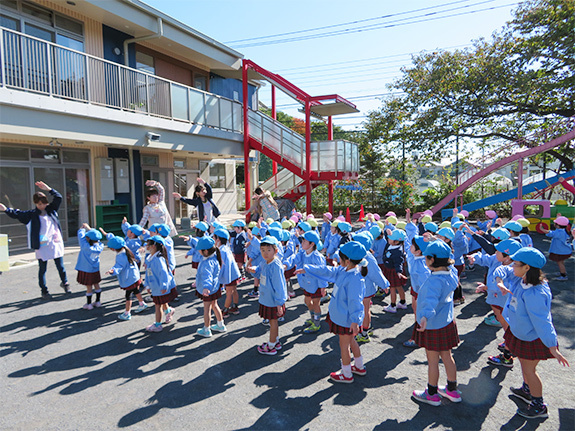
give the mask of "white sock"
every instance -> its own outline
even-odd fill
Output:
[[[348,378],[352,377],[351,366],[351,364],[347,365],[342,365],[342,369],[343,375],[347,378]]]
[[[217,321],[217,325],[221,327],[224,326],[224,322],[223,320],[221,321]]]
[[[354,365],[359,369],[363,369],[364,367],[363,360],[363,356],[359,356],[359,357],[354,358]]]
[[[277,343],[273,342],[268,342],[268,346],[270,350],[271,349],[275,348],[275,344]]]
[[[279,336],[277,337],[276,338],[276,344],[280,342],[280,340]]]

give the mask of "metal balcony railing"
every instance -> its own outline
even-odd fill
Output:
[[[47,95],[52,97],[71,100],[180,121],[241,133],[243,129],[242,104],[232,100],[187,86],[147,73],[42,40],[25,34],[0,27],[0,86]]]

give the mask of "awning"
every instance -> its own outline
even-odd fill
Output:
[[[333,103],[327,103],[320,105],[311,106],[311,112],[312,112],[323,117],[327,117],[332,116],[346,114],[357,113],[361,111],[343,102],[335,102]]]

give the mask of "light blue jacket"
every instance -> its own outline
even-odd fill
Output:
[[[252,260],[254,266],[258,265],[255,263],[261,256],[260,243],[260,239],[255,236],[254,235],[250,241],[249,240],[249,244],[246,248],[246,252],[249,259],[250,257]]]
[[[138,250],[142,247],[142,242],[139,237],[133,238],[128,238],[127,233],[131,224],[127,223],[122,223],[122,230],[125,236],[125,241],[126,245],[134,255],[134,256],[139,264],[141,260]],[[109,233],[108,232],[108,241],[111,237],[109,236],[114,234]]]
[[[372,250],[377,262],[379,265],[383,264],[384,258],[384,253],[387,242],[384,237],[382,239],[374,241],[372,246],[371,249]]]
[[[198,266],[196,276],[196,289],[198,293],[203,295],[203,289],[209,289],[209,295],[216,293],[220,287],[219,279],[220,269],[220,265],[217,259],[216,253],[215,253],[208,257],[203,256]]]
[[[274,307],[284,305],[288,298],[286,282],[284,275],[283,265],[276,255],[273,261],[268,264],[265,260],[262,259],[261,264],[256,269],[256,276],[259,277],[260,282],[259,293],[259,303],[268,307]]]
[[[469,239],[462,230],[458,230],[455,232],[455,236],[452,243],[453,247],[453,250],[455,265],[464,265],[464,257],[469,251]]]
[[[233,281],[239,279],[241,275],[239,268],[229,247],[226,243],[225,245],[220,246],[220,250],[222,261],[222,265],[220,270],[219,279],[219,283],[225,286],[229,284]]]
[[[331,230],[327,237],[327,239],[326,256],[329,258],[333,258],[334,253],[336,253],[339,247],[340,242],[341,238],[338,233],[332,233]]]
[[[135,262],[130,264],[125,250],[121,250],[121,251],[117,253],[115,263],[111,269],[114,275],[117,275],[120,287],[125,288],[130,286],[137,282],[140,278],[140,271],[137,264]]]
[[[287,266],[286,270],[292,269],[295,264],[291,258],[293,256],[297,253],[296,250],[294,243],[292,241],[288,241],[285,246],[284,249],[284,255],[282,261],[283,264]],[[322,258],[323,260],[323,255]]]
[[[368,275],[364,278],[365,286],[365,297],[369,297],[375,295],[378,286],[383,289],[387,289],[390,285],[388,281],[383,274],[375,258],[369,250],[365,257],[365,258],[368,263]]]
[[[304,265],[311,265],[320,267],[322,266],[326,266],[326,262],[324,256],[319,251],[315,250],[312,253],[308,254],[302,248],[299,252],[283,260],[288,269],[295,265],[297,269],[304,268]],[[327,282],[324,281],[304,273],[297,275],[299,285],[307,292],[312,294],[316,292],[318,288],[323,288],[327,287]]]
[[[174,248],[174,243],[172,238],[168,236],[169,237],[164,237],[165,245],[168,255],[168,264],[170,271],[174,271],[176,266],[176,262]]]
[[[549,250],[550,253],[554,253],[560,255],[572,255],[571,240],[569,235],[565,229],[557,229],[549,232],[545,235],[552,239]]]
[[[429,269],[426,264],[424,256],[414,256],[409,249],[408,249],[406,254],[410,277],[411,287],[415,293],[419,294],[420,287],[424,283],[431,273]]]
[[[326,239],[329,233],[330,235],[331,231],[331,224],[328,222],[323,222],[321,226],[321,237],[322,243],[326,244],[327,243]]]
[[[498,261],[496,255],[490,255],[483,252],[479,252],[472,255],[475,259],[475,263],[481,266],[487,267],[488,269],[486,287],[487,285],[487,296],[486,300],[487,304],[504,307],[507,299],[501,292],[497,286],[497,282],[495,273],[497,269],[502,266],[502,263]]]
[[[203,257],[199,251],[195,248],[198,242],[199,238],[191,236],[190,237],[187,243],[190,247],[190,249],[186,254],[186,256],[192,256],[192,262],[200,262],[202,261]]]
[[[162,296],[168,294],[176,285],[173,275],[169,270],[165,259],[157,252],[153,255],[148,255],[145,260],[146,268],[146,274],[144,282],[144,286],[151,290],[151,296]]]
[[[523,247],[533,247],[533,243],[532,239],[529,234],[523,233],[522,232],[519,236],[521,243]]]
[[[443,328],[452,322],[454,317],[453,293],[458,285],[457,273],[449,269],[446,271],[433,271],[419,289],[417,301],[417,321],[420,325],[423,317],[427,319],[427,329],[431,330]]]
[[[99,272],[100,268],[100,255],[104,248],[104,245],[98,241],[91,246],[86,236],[86,232],[83,228],[78,230],[78,239],[80,247],[80,250],[75,268],[78,271],[82,271],[86,273],[92,273]]]
[[[334,282],[334,287],[332,293],[332,298],[329,303],[329,314],[331,321],[340,326],[349,328],[353,322],[362,325],[364,314],[363,299],[365,295],[365,282],[360,272],[360,266],[348,271],[342,266],[336,267],[304,265],[304,268],[307,273],[328,282]]]

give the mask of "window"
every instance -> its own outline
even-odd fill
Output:
[[[136,67],[137,69],[151,74],[155,74],[154,58],[150,55],[137,51],[136,52]]]
[[[159,166],[159,160],[158,156],[152,155],[142,155],[142,165],[155,166]]]
[[[223,163],[200,161],[200,170],[203,172],[207,170],[209,178],[209,183],[213,189],[220,188],[224,189],[227,187],[226,174],[226,165]]]
[[[184,159],[174,159],[174,168],[183,169],[187,168],[186,167],[186,160]]]
[[[46,149],[31,149],[31,155],[32,159],[42,159],[45,161],[56,162],[60,162],[60,150]]]
[[[90,159],[89,152],[85,151],[81,151],[63,150],[63,161],[66,163],[79,163],[86,164],[90,163]]]
[[[8,147],[1,143],[0,148],[0,160],[10,160],[29,161],[29,152],[28,148],[14,147]]]
[[[194,73],[194,81],[193,86],[198,89],[205,91],[207,91],[207,77],[203,75],[201,75]]]

